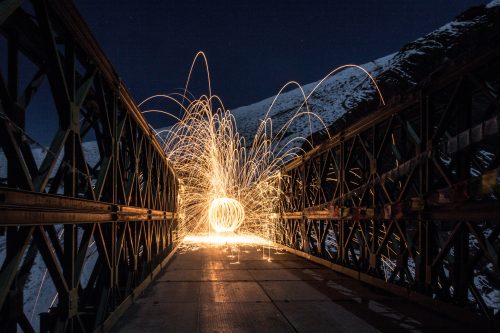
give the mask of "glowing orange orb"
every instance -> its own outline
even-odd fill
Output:
[[[220,198],[217,198],[212,201],[209,208],[208,215],[209,222],[212,228],[217,232],[234,232],[243,223],[245,216],[244,209],[240,202],[231,198],[224,197]]]

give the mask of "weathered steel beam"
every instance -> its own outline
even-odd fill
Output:
[[[122,83],[75,8],[71,1],[37,0],[20,5],[21,1],[4,1],[0,6],[0,32],[7,41],[8,77],[0,79],[0,124],[9,135],[0,137],[0,141],[9,165],[5,187],[0,187],[0,236],[7,239],[7,252],[0,275],[0,325],[11,333],[20,325],[24,331],[33,331],[22,308],[23,288],[39,252],[59,293],[58,303],[39,318],[42,332],[55,331],[66,326],[66,331],[94,331],[115,311],[128,305],[129,297],[144,287],[176,244],[176,227],[177,178],[153,132],[135,105]],[[48,149],[31,138],[24,125],[24,110],[33,98],[45,75],[49,81],[56,109],[52,110],[60,125]],[[35,66],[36,73],[26,87],[19,87],[19,52]],[[80,282],[91,243],[97,248],[96,259],[89,268],[91,275],[85,289]],[[82,142],[90,137],[96,141],[99,152],[98,161],[90,163]],[[34,143],[44,148],[46,155],[40,167],[34,162],[30,146]],[[3,306],[7,300],[20,306],[11,307]]]
[[[76,198],[70,198],[62,196],[30,192],[26,191],[0,188],[0,205],[1,215],[0,226],[27,225],[70,224],[90,223],[120,221],[130,221],[168,219],[174,218],[175,213],[165,211],[153,210],[146,208],[117,205]]]
[[[464,58],[452,65],[445,64],[441,70],[396,103],[375,110],[315,148],[282,167],[281,206],[278,228],[281,232],[276,241],[315,260],[323,261],[341,272],[357,272],[364,280],[388,290],[401,290],[412,293],[412,299],[430,303],[436,301],[472,308],[487,319],[498,318],[475,284],[479,276],[493,277],[499,269],[497,244],[500,233],[500,152],[500,110],[495,96],[500,96],[500,36],[495,33],[496,43],[471,59]],[[490,278],[494,289],[497,282]]]

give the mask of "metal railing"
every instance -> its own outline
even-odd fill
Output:
[[[492,320],[484,323],[498,322],[500,310],[494,300],[500,288],[500,155],[500,50],[495,42],[486,46],[486,51],[445,66],[425,83],[397,103],[376,110],[283,168],[281,215],[277,242],[302,255],[306,256],[360,280],[427,304],[433,304],[457,318],[463,318],[474,312]]]
[[[25,332],[89,332],[108,329],[119,314],[158,272],[177,244],[177,179],[159,143],[71,2],[67,1],[34,0],[30,2],[5,1],[0,4],[0,31],[6,43],[7,73],[0,73],[0,150],[7,165],[0,183],[0,326],[2,332],[15,332],[19,328]],[[50,97],[55,105],[48,111],[58,124],[49,146],[38,143],[27,130],[26,118],[30,117],[37,92],[46,78],[49,83]],[[40,298],[40,294],[52,299],[49,310],[43,308],[38,322],[36,302],[29,309],[26,305],[27,296]],[[30,81],[21,75],[28,67],[33,73]],[[33,279],[41,285],[33,292]]]

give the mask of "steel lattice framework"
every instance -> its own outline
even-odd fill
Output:
[[[58,295],[52,307],[40,315],[40,332],[90,332],[109,328],[123,310],[157,273],[177,243],[176,207],[177,201],[177,180],[155,137],[70,1],[42,0],[25,1],[6,0],[0,3],[0,32],[8,43],[2,58],[7,60],[7,73],[0,72],[0,145],[7,161],[7,177],[0,180],[0,240],[5,247],[0,274],[0,326],[5,332],[35,331],[23,307],[27,282],[34,266],[43,264]],[[456,316],[467,316],[466,308],[498,322],[500,314],[493,311],[486,299],[487,291],[478,288],[478,279],[488,279],[491,288],[500,290],[500,51],[498,35],[478,57],[467,56],[437,72],[405,98],[372,113],[282,169],[282,204],[276,241],[295,253],[307,256],[353,277],[427,304],[434,304]],[[41,163],[37,163],[29,134],[26,130],[26,112],[44,79],[49,80],[58,127]],[[25,85],[20,78],[20,54],[37,69]],[[89,161],[83,141],[96,140],[97,161]],[[92,245],[96,250],[93,256],[89,255]]]
[[[7,73],[0,73],[0,143],[7,161],[7,177],[0,182],[0,241],[5,245],[0,274],[0,325],[2,332],[16,332],[19,326],[25,333],[35,331],[23,307],[23,295],[30,273],[37,262],[45,266],[58,295],[50,310],[40,315],[40,332],[91,332],[100,328],[108,328],[126,305],[151,281],[177,243],[176,209],[177,199],[177,180],[158,142],[76,10],[70,1],[35,0],[31,2],[5,1],[0,2],[0,30],[7,42],[7,48],[1,57],[9,62]],[[41,163],[37,163],[33,154],[32,141],[26,131],[26,111],[45,77],[49,81],[51,95],[54,102],[53,117],[58,119],[59,125]],[[34,77],[23,87],[19,76],[21,54],[36,68]],[[90,162],[84,151],[83,141],[95,140],[97,147],[97,161]],[[93,256],[88,256],[91,245],[96,251]]]
[[[292,250],[353,277],[424,303],[437,305],[457,318],[464,316],[461,308],[467,308],[492,319],[499,319],[484,297],[490,290],[480,290],[478,283],[480,279],[488,280],[492,289],[500,290],[500,132],[500,49],[497,35],[480,55],[472,58],[468,55],[445,66],[407,96],[377,110],[335,135],[332,139],[288,164],[282,171],[282,209],[277,242]]]

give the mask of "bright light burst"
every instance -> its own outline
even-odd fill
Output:
[[[224,198],[215,198],[210,204],[208,215],[208,219],[211,227],[217,232],[233,232],[239,228],[243,222],[245,217],[244,208],[241,203],[237,200],[230,198],[222,197]]]
[[[216,234],[208,235],[192,234],[186,235],[183,239],[183,243],[189,243],[197,245],[202,244],[220,245],[235,244],[246,244],[267,245],[270,243],[262,238],[258,236],[254,235],[242,234],[222,233],[220,234]]]
[[[290,82],[278,92],[278,96],[288,85],[296,85],[302,93],[304,102],[278,131],[273,132],[272,121],[269,114],[278,97],[276,96],[268,112],[262,120],[251,143],[247,145],[244,138],[238,133],[235,119],[231,112],[225,108],[221,100],[211,92],[210,74],[206,57],[203,52],[198,52],[191,66],[186,86],[183,94],[155,95],[145,100],[140,105],[159,98],[173,102],[176,109],[181,108],[182,117],[175,117],[172,112],[161,110],[147,110],[143,113],[155,112],[174,117],[177,121],[171,128],[156,133],[162,139],[167,159],[171,162],[180,181],[179,202],[180,231],[182,236],[192,233],[237,232],[258,235],[269,239],[274,236],[276,220],[279,214],[280,187],[280,167],[301,153],[302,149],[297,145],[297,141],[308,141],[303,137],[295,137],[281,143],[290,124],[300,117],[306,117],[312,134],[312,121],[317,121],[326,127],[320,118],[309,110],[307,101],[317,86],[306,96],[300,85],[295,82]],[[208,87],[208,95],[195,98],[188,94],[189,82],[197,59],[202,59],[206,68]],[[353,65],[345,65],[334,70],[327,77],[346,67],[358,67],[366,73],[375,84],[373,78],[361,67]]]

